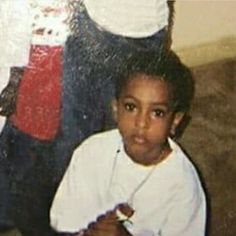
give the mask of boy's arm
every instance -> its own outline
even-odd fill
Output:
[[[132,236],[130,233],[123,224],[121,220],[117,217],[117,211],[123,212],[122,213],[122,215],[127,216],[127,218],[131,217],[134,211],[126,204],[121,204],[116,207],[113,210],[109,211],[103,215],[99,216],[96,221],[89,224],[87,229],[83,231],[82,236]],[[77,235],[80,236],[80,234]]]
[[[205,236],[206,210],[206,206],[205,197],[204,193],[200,184],[196,182],[191,183],[187,187],[185,186],[179,187],[178,191],[175,196],[172,206],[165,224],[162,229],[162,236],[175,236],[177,235],[186,236],[192,235],[197,236]]]
[[[54,197],[50,211],[50,223],[53,229],[58,232],[78,232],[86,228],[90,222],[96,221],[97,216],[113,208],[113,204],[110,204],[102,209],[97,206],[96,179],[100,170],[95,163],[96,161],[94,154],[99,147],[94,146],[94,140],[89,138],[81,144],[74,152],[72,158]]]
[[[114,212],[110,211],[105,214],[99,216],[96,221],[90,223],[86,228],[74,233],[61,233],[57,232],[56,235],[61,236],[131,236],[131,235],[123,225],[122,222],[118,221]]]
[[[7,85],[2,91],[0,95],[0,115],[4,116],[8,116],[12,114],[15,111],[17,94],[19,85],[22,77],[23,76],[24,68],[22,67],[12,67],[10,70],[10,77],[9,81]]]

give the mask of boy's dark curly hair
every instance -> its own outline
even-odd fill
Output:
[[[116,98],[118,99],[122,91],[130,79],[131,79],[135,76],[133,75],[142,74],[154,76],[153,78],[161,79],[166,82],[167,82],[170,87],[172,94],[171,104],[171,108],[175,111],[187,112],[189,110],[191,102],[193,98],[194,92],[194,82],[192,74],[189,68],[184,65],[176,54],[172,51],[164,51],[158,55],[151,52],[143,53],[138,53],[131,56],[124,67],[122,72],[118,75],[116,83]]]

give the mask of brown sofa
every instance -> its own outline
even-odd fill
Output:
[[[193,72],[196,82],[196,93],[192,109],[192,118],[183,135],[180,140],[181,143],[189,154],[199,170],[207,193],[208,205],[208,231],[207,235],[212,236],[236,236],[236,159],[236,152],[235,148],[236,142],[236,93],[235,89],[236,85],[236,58],[235,58],[193,68]]]

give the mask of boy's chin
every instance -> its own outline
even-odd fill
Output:
[[[138,164],[143,165],[149,165],[151,164],[148,160],[146,156],[144,151],[140,150],[131,150],[127,149],[126,151],[127,155],[131,158],[132,161]]]

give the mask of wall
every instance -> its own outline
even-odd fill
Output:
[[[173,49],[178,52],[186,63],[194,66],[212,62],[216,60],[219,60],[236,57],[236,26],[235,28],[236,16],[235,12],[236,6],[236,1],[232,0],[176,0],[175,7],[175,22],[173,30]]]

